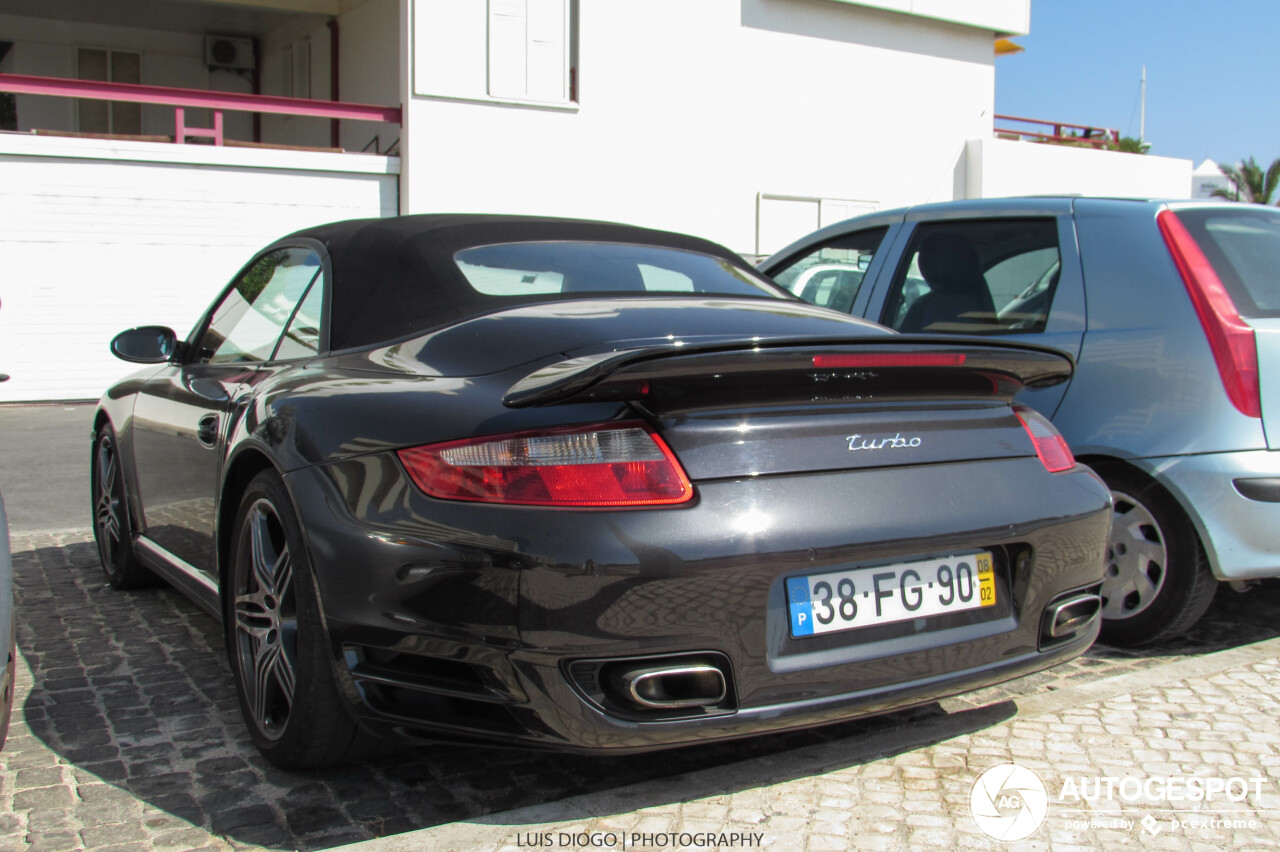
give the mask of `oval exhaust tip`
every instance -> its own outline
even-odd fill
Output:
[[[702,664],[655,667],[629,671],[622,675],[621,680],[630,699],[640,706],[652,709],[671,709],[715,706],[723,701],[726,695],[726,682],[723,672],[714,666]]]
[[[1045,630],[1050,637],[1056,639],[1068,637],[1089,627],[1099,617],[1102,607],[1101,596],[1094,594],[1080,594],[1054,603],[1047,608],[1045,616]]]

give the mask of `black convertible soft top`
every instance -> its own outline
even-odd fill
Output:
[[[687,235],[599,221],[503,215],[433,214],[377,219],[350,220],[304,229],[280,240],[277,245],[297,244],[300,239],[316,240],[326,248],[332,271],[330,349],[340,350],[394,340],[507,306],[528,303],[529,296],[504,296],[481,293],[468,282],[455,261],[456,253],[469,248],[506,243],[581,241],[662,247],[707,255],[732,266],[754,281],[764,280],[745,261],[721,245]],[[580,292],[537,296],[536,301],[582,297]],[[757,296],[771,296],[763,287]]]

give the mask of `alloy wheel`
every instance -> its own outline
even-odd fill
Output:
[[[124,506],[123,489],[119,487],[119,466],[113,441],[109,435],[100,436],[95,459],[96,489],[94,504],[95,529],[102,565],[109,570],[116,565],[123,545],[122,539]]]
[[[293,707],[296,683],[298,618],[292,573],[292,560],[284,528],[274,506],[268,499],[259,499],[249,507],[239,543],[234,592],[234,622],[235,650],[249,714],[262,735],[271,740],[279,739],[283,734]]]

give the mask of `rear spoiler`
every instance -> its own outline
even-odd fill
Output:
[[[1071,357],[1057,350],[1026,344],[936,335],[907,337],[896,335],[864,339],[785,339],[665,345],[596,353],[566,359],[537,369],[511,386],[503,396],[503,405],[514,408],[561,403],[581,399],[624,399],[646,394],[651,383],[687,380],[740,382],[750,378],[826,381],[833,379],[865,381],[893,378],[897,384],[944,387],[950,382],[967,385],[966,378],[980,377],[991,383],[983,396],[1011,396],[1024,387],[1044,387],[1068,380],[1074,368]]]

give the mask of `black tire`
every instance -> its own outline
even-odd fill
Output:
[[[1102,593],[1104,601],[1100,640],[1110,645],[1135,647],[1173,639],[1190,629],[1210,606],[1218,586],[1193,525],[1176,501],[1159,485],[1125,469],[1098,469],[1112,492],[1114,507]]]
[[[360,759],[372,753],[379,742],[358,728],[343,705],[330,660],[310,563],[298,523],[283,482],[273,469],[258,474],[250,483],[241,500],[234,527],[224,603],[227,646],[242,713],[255,744],[270,762],[285,769],[306,769]]]
[[[105,424],[96,433],[93,453],[91,476],[91,493],[93,501],[94,533],[103,570],[109,584],[116,589],[133,589],[154,585],[154,574],[136,558],[133,548],[128,496],[114,432],[109,425]]]

